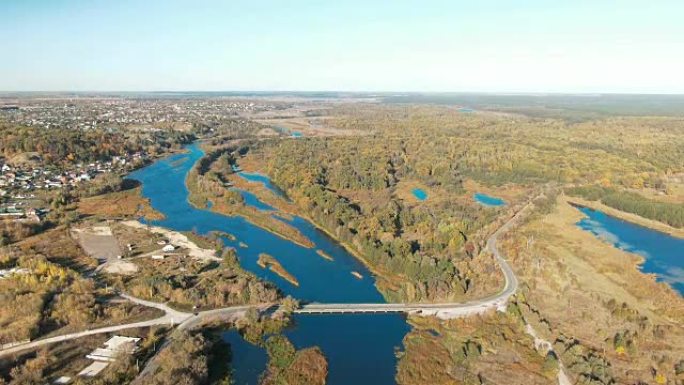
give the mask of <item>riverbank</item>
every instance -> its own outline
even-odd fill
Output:
[[[305,212],[303,208],[297,205],[298,200],[297,197],[293,197],[291,202],[287,202],[268,191],[264,186],[259,183],[252,183],[245,181],[240,181],[240,188],[247,189],[252,189],[253,193],[257,194],[260,198],[266,196],[270,199],[267,203],[276,207],[286,207],[288,214],[295,215],[305,220],[332,239],[365,266],[372,274],[374,278],[374,284],[387,302],[415,302],[415,299],[411,295],[407,296],[405,292],[414,293],[419,289],[415,287],[416,283],[400,275],[389,274],[380,266],[370,263],[358,249],[352,244],[343,241],[339,239],[330,231],[322,225],[318,223]],[[500,288],[503,284],[503,280],[500,285],[492,286],[492,290],[484,292],[482,291],[470,293],[466,296],[454,296],[447,298],[441,298],[442,301],[464,301],[486,297],[493,295],[499,292]],[[250,163],[250,169],[256,165]],[[429,303],[435,301],[424,301],[422,302]],[[278,205],[278,201],[283,204]]]
[[[141,191],[141,187],[136,187],[131,189],[85,198],[78,202],[77,206],[77,210],[84,215],[95,215],[107,218],[118,217],[122,217],[133,218],[142,217],[149,221],[164,220],[164,215],[151,207],[149,199],[142,197]]]
[[[387,291],[398,291],[403,281],[400,277],[390,276],[379,268],[370,264],[356,248],[349,244],[340,240],[333,234],[310,217],[296,204],[296,198],[289,203],[271,191],[261,183],[249,181],[235,174],[230,174],[230,182],[236,187],[251,192],[265,203],[277,209],[276,214],[295,215],[305,220],[338,244],[365,266],[372,274],[375,279],[375,286],[387,301],[398,300],[406,300],[402,298],[392,298]],[[210,199],[212,206],[211,210],[224,215],[230,215],[236,209],[231,207],[220,208],[228,205],[221,205]],[[309,248],[315,245],[302,244],[293,239],[286,237],[260,224],[250,220],[250,216],[242,216],[251,223],[295,243]],[[254,173],[263,173],[258,165],[247,158],[240,161],[244,167]],[[187,181],[197,177],[189,175],[196,171],[192,169],[189,174]],[[317,252],[320,257],[330,260],[324,255]],[[192,189],[188,188],[192,194]],[[195,202],[195,206],[200,204]]]
[[[375,282],[375,286],[387,302],[392,302],[394,298],[390,297],[386,291],[388,289],[394,291],[398,290],[397,283],[395,280],[401,280],[387,274],[371,264],[365,259],[359,251],[351,245],[338,239],[329,231],[306,215],[300,214],[299,216],[313,225],[315,228],[323,233],[345,249],[345,251],[351,255],[360,262],[371,272]]]
[[[221,258],[216,256],[216,251],[211,249],[205,249],[200,247],[195,243],[190,240],[187,236],[179,232],[156,226],[147,225],[137,221],[129,220],[121,223],[130,227],[147,230],[162,235],[169,240],[169,243],[175,246],[183,248],[188,250],[188,255],[197,259],[207,261],[221,261]]]
[[[249,207],[243,204],[231,204],[217,196],[204,193],[199,186],[199,177],[196,167],[193,166],[185,178],[185,184],[189,194],[187,199],[192,206],[198,209],[211,211],[222,215],[231,216],[240,216],[252,224],[305,248],[313,248],[315,245],[295,228],[280,220],[272,216],[270,212],[262,212],[254,208]]]
[[[656,281],[656,275],[643,273],[639,268],[642,256],[624,251],[576,225],[586,216],[560,196],[553,210],[526,223],[502,243],[501,247],[508,256],[521,284],[521,293],[516,300],[516,309],[537,332],[540,338],[554,342],[554,349],[559,353],[568,375],[573,379],[600,374],[587,365],[592,362],[612,367],[611,378],[616,383],[651,382],[657,373],[669,379],[675,378],[674,366],[684,354],[684,330],[680,327],[684,314],[684,300],[670,285]],[[662,361],[653,357],[665,357]]]
[[[574,205],[586,207],[595,210],[603,212],[611,216],[654,230],[659,231],[684,240],[684,229],[678,229],[658,221],[642,217],[638,215],[615,209],[604,204],[598,201],[591,201],[577,197],[564,196],[563,199],[567,202]]]

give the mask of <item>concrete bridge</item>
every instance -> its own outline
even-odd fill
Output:
[[[293,312],[297,314],[362,314],[366,313],[377,314],[403,313],[406,314],[426,316],[435,316],[442,319],[456,318],[483,313],[491,309],[504,310],[510,294],[504,295],[500,294],[489,298],[469,302],[453,303],[439,303],[435,304],[425,303],[351,303],[347,304],[343,303],[338,304],[316,303],[311,303],[303,305]]]

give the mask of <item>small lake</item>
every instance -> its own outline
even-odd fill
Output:
[[[586,217],[576,223],[582,229],[590,232],[600,239],[611,244],[615,247],[628,252],[639,254],[646,259],[640,268],[644,273],[655,273],[659,280],[670,284],[675,290],[684,296],[684,239],[677,238],[655,230],[616,218],[599,211],[584,207],[577,207]]]
[[[493,207],[497,207],[502,206],[506,204],[504,200],[500,198],[494,197],[486,194],[480,193],[474,193],[473,197],[475,201],[484,206]]]
[[[298,131],[294,131],[288,128],[281,126],[275,126],[273,127],[275,131],[281,134],[288,135],[292,138],[297,138],[304,137],[302,133]]]
[[[423,201],[427,199],[428,197],[428,195],[426,191],[422,189],[418,188],[414,188],[412,191],[412,193],[417,200]]]
[[[385,302],[375,286],[375,280],[368,269],[334,240],[304,219],[296,216],[288,222],[316,244],[314,248],[305,248],[251,224],[242,217],[232,217],[193,207],[188,201],[188,192],[185,182],[186,174],[204,154],[197,144],[187,146],[188,153],[173,155],[129,174],[129,178],[142,182],[142,195],[150,200],[152,207],[165,215],[165,219],[151,223],[177,231],[195,231],[200,234],[207,234],[213,231],[234,234],[236,239],[223,238],[225,245],[235,247],[241,267],[260,277],[276,284],[283,292],[303,301],[335,303],[358,303]],[[296,315],[294,326],[285,332],[297,348],[319,345],[329,362],[328,385],[362,384],[395,385],[396,362],[395,349],[402,347],[403,337],[410,329],[403,316],[396,314],[361,314],[357,315]],[[257,385],[258,375],[266,368],[264,351],[242,340],[236,332],[228,330],[223,338],[231,344],[233,356],[232,367],[237,385]],[[276,257],[283,267],[298,279],[300,286],[294,286],[269,270],[260,268],[256,263],[259,253],[267,253]],[[265,175],[246,173],[246,177],[275,188]],[[319,249],[333,257],[333,261],[326,260],[315,252]],[[364,279],[354,278],[352,271],[360,272]],[[239,241],[248,244],[249,248],[239,248]]]

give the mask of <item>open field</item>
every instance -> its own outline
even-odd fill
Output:
[[[517,302],[524,318],[534,326],[542,337],[553,342],[572,378],[592,375],[582,364],[594,356],[606,361],[612,368],[610,375],[619,383],[650,382],[659,374],[669,379],[677,378],[674,367],[684,355],[684,329],[681,324],[684,314],[684,299],[665,283],[657,283],[653,276],[641,273],[637,266],[641,257],[624,252],[578,228],[575,224],[581,217],[581,213],[561,198],[553,211],[532,221],[510,236],[504,247],[520,279],[523,289]],[[571,349],[568,338],[576,339],[579,347]]]
[[[102,225],[98,226],[93,226],[89,228],[75,229],[73,231],[74,236],[78,239],[79,243],[86,253],[102,263],[116,259],[124,254],[122,252],[117,240],[113,235],[108,225]]]
[[[78,211],[86,215],[95,215],[107,218],[115,218],[119,217],[136,218],[143,217],[149,220],[158,220],[163,219],[162,215],[151,207],[148,200],[141,197],[141,187],[87,198],[80,201],[78,205]]]
[[[176,246],[187,250],[189,256],[202,261],[220,261],[221,259],[216,256],[216,251],[207,249],[200,248],[197,244],[189,240],[188,236],[184,235],[184,234],[156,226],[149,226],[136,221],[124,221],[123,224],[132,228],[145,229],[154,233],[162,235],[169,240],[170,243]]]

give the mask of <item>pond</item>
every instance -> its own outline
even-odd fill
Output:
[[[658,280],[668,283],[681,294],[684,294],[684,239],[677,238],[668,234],[616,218],[599,211],[584,207],[576,206],[586,217],[576,223],[582,229],[590,232],[602,240],[611,244],[615,247],[628,252],[638,254],[644,257],[645,261],[640,267],[643,272],[656,274]]]
[[[422,189],[418,188],[414,188],[412,191],[412,193],[417,200],[423,201],[427,199],[428,197],[428,195],[426,191]]]
[[[491,207],[497,207],[505,205],[505,201],[503,199],[491,196],[486,194],[480,193],[475,193],[473,197],[474,197],[475,201],[484,206]]]
[[[193,207],[188,201],[188,192],[185,182],[186,175],[196,161],[203,156],[202,150],[195,144],[187,147],[188,153],[170,156],[132,173],[128,177],[142,182],[142,195],[150,200],[152,207],[165,215],[165,219],[151,223],[178,231],[195,231],[201,235],[214,231],[235,234],[236,240],[224,239],[225,245],[235,247],[241,267],[260,277],[275,283],[283,292],[303,301],[335,303],[356,303],[385,302],[376,288],[374,278],[368,269],[334,240],[304,219],[296,216],[289,222],[313,242],[316,246],[310,249],[298,245],[252,224],[240,217],[231,217]],[[391,314],[379,315],[299,315],[295,317],[295,325],[285,333],[298,348],[319,345],[329,362],[328,384],[393,384],[396,370],[395,350],[402,347],[402,338],[410,330],[403,316]],[[236,378],[245,379],[250,385],[255,384],[254,370],[261,372],[264,367],[263,356],[255,353],[232,362]],[[294,286],[269,270],[260,268],[256,263],[259,253],[268,253],[277,258],[284,268],[297,278],[300,286]],[[250,348],[241,345],[240,338],[230,337],[231,330],[225,337],[232,343],[234,355]],[[320,250],[333,257],[332,261],[322,258],[315,250]],[[270,182],[267,177],[256,173],[258,181]],[[359,272],[364,279],[358,279],[351,275],[353,271]],[[248,244],[250,248],[239,248],[239,241]]]

